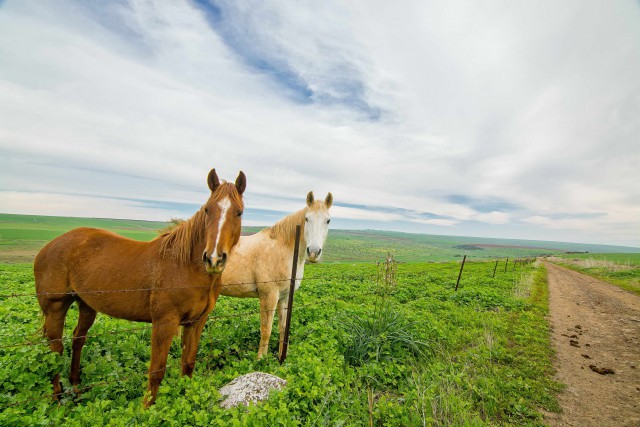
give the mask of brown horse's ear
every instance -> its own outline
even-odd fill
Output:
[[[239,194],[242,195],[246,188],[246,177],[245,175],[241,170],[235,182],[235,185]]]
[[[325,204],[327,208],[327,209],[331,207],[333,202],[333,197],[331,193],[329,192],[326,197],[325,200]]]
[[[217,189],[220,184],[220,182],[214,167],[209,173],[207,181],[208,185],[212,193]]]
[[[314,200],[313,192],[311,191],[307,194],[306,201],[306,202],[309,207],[313,204]]]

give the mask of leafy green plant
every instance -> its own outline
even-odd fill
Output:
[[[315,426],[328,425],[356,426],[369,425],[404,426],[413,425],[542,425],[539,409],[558,410],[554,395],[559,387],[552,379],[548,326],[545,319],[547,299],[544,269],[531,265],[492,274],[495,263],[467,262],[458,293],[453,291],[460,263],[397,263],[392,287],[382,291],[376,264],[314,264],[306,267],[302,287],[296,292],[288,359],[281,366],[277,360],[277,339],[272,339],[269,356],[256,362],[260,320],[258,300],[221,297],[204,330],[193,379],[180,377],[180,342],[176,337],[169,355],[167,371],[156,407],[146,411],[142,407],[142,394],[148,369],[150,326],[99,315],[84,348],[82,358],[82,386],[87,388],[79,397],[69,392],[58,406],[49,400],[51,373],[60,370],[65,390],[72,390],[67,379],[70,361],[70,338],[79,312],[72,306],[65,327],[63,357],[51,353],[38,331],[41,326],[31,264],[0,264],[0,318],[0,425],[107,425],[114,426],[145,425]],[[220,408],[218,388],[237,376],[258,370],[285,378],[289,385],[260,404],[226,410]],[[344,354],[349,335],[345,322],[355,323],[354,330],[366,330],[374,345],[352,358]],[[534,280],[526,294],[514,295],[514,278],[531,275]]]

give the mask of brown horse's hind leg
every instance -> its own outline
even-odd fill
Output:
[[[73,298],[67,298],[60,301],[50,302],[46,304],[47,309],[45,314],[44,333],[49,342],[49,346],[52,352],[56,352],[62,356],[64,346],[62,340],[65,318],[70,305],[73,301]],[[60,381],[60,374],[56,373],[52,379],[53,393],[53,400],[58,400],[63,390]]]
[[[72,359],[69,380],[74,387],[74,391],[78,394],[78,384],[80,384],[80,362],[82,349],[86,340],[86,334],[95,321],[96,315],[96,311],[94,310],[81,300],[78,300],[79,316],[78,323],[73,333],[72,352]]]
[[[182,374],[191,377],[195,366],[198,348],[202,332],[207,321],[207,316],[203,315],[197,322],[183,327],[182,342],[182,355],[181,360],[182,370]]]
[[[144,402],[145,409],[149,407],[155,403],[156,398],[159,386],[165,374],[167,358],[174,335],[175,336],[179,326],[179,319],[160,318],[154,321],[152,327],[151,352],[151,358],[149,372],[148,393],[145,397]]]

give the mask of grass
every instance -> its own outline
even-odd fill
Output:
[[[621,288],[640,296],[640,254],[615,253],[613,254],[568,254],[558,257],[549,258],[550,260],[563,266],[613,284]]]
[[[545,319],[548,308],[543,268],[532,265],[501,271],[492,278],[494,262],[467,262],[458,292],[453,291],[460,263],[406,263],[397,265],[395,286],[384,292],[390,311],[379,313],[388,327],[378,327],[373,335],[383,357],[375,357],[376,347],[355,364],[349,362],[344,345],[352,334],[344,328],[343,315],[353,319],[371,319],[381,297],[376,264],[309,264],[296,298],[288,360],[281,366],[277,361],[277,331],[272,338],[267,360],[256,362],[259,335],[258,300],[222,297],[203,333],[193,379],[179,377],[180,343],[176,338],[170,351],[167,374],[161,386],[157,406],[146,412],[141,405],[149,359],[150,327],[99,315],[83,354],[83,385],[99,384],[77,398],[68,394],[59,406],[39,397],[50,392],[49,376],[60,368],[66,378],[70,361],[69,341],[65,340],[65,352],[62,358],[52,355],[36,333],[40,325],[39,308],[33,296],[0,299],[0,425],[186,425],[330,425],[359,426],[368,424],[391,426],[424,425],[448,426],[467,425],[544,425],[540,410],[558,411],[555,395],[561,387],[551,379],[552,373],[548,326]],[[260,405],[223,410],[219,406],[218,388],[237,376],[257,370],[274,374],[288,380],[288,387]],[[34,292],[32,265],[28,264],[0,264],[0,285],[3,294]],[[405,325],[396,330],[410,335],[395,342],[389,338],[389,324]],[[71,308],[64,335],[69,337],[77,318],[77,308]],[[403,340],[420,343],[421,356],[417,356]],[[28,341],[38,345],[20,345]]]

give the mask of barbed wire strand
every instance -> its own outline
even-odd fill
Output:
[[[90,338],[107,335],[114,335],[145,330],[150,331],[154,324],[153,322],[145,322],[144,326],[93,333],[89,333],[79,336],[68,336],[60,338],[52,339],[43,338],[39,340],[31,340],[13,344],[1,345],[0,349],[32,346],[37,345],[47,345],[52,342],[58,342],[71,341],[82,338]],[[253,310],[221,315],[208,315],[207,324],[215,322],[217,320],[257,315],[263,313],[277,312],[278,308],[270,310]],[[296,311],[300,309],[326,303],[324,300],[305,304],[296,305]],[[181,322],[178,326],[186,326],[198,322],[203,316],[185,322]],[[353,298],[375,295],[375,291],[356,294]],[[155,326],[172,325],[176,323],[170,322],[164,322],[160,323],[155,323]],[[332,299],[332,301],[349,302],[353,302],[343,299]],[[2,337],[9,338],[9,334]],[[127,319],[117,319],[121,321]]]
[[[85,294],[101,294],[118,293],[141,292],[156,290],[157,291],[182,291],[192,289],[207,289],[215,286],[211,283],[210,285],[188,286],[182,286],[158,288],[154,287],[133,288],[115,289],[97,289],[78,292],[77,291],[59,292],[36,292],[20,293],[0,294],[0,298],[32,297],[43,296],[61,296],[68,295],[79,296]],[[274,279],[262,281],[257,281],[241,282],[222,284],[216,285],[223,288],[233,286],[254,285],[272,283],[284,282],[289,285],[291,277],[281,279]],[[315,280],[328,280],[323,277],[311,277],[309,278],[303,278],[298,280],[312,281]]]
[[[198,286],[182,286],[158,288],[154,287],[131,288],[117,289],[97,289],[78,292],[74,291],[62,292],[39,292],[17,293],[0,294],[0,298],[6,298],[48,296],[79,295],[120,293],[143,292],[156,290],[157,291],[182,291],[192,289],[203,289],[210,288],[215,285],[202,285]],[[291,277],[286,278],[257,281],[239,282],[218,284],[218,286],[223,288],[225,287],[277,283],[279,282],[290,283]],[[362,279],[375,280],[375,274],[366,276],[339,277],[343,280],[350,279]],[[309,281],[324,280],[328,280],[328,278],[322,277],[305,277],[299,280]],[[406,275],[402,278],[424,278],[424,274],[417,274]],[[478,266],[486,263],[475,262]]]

